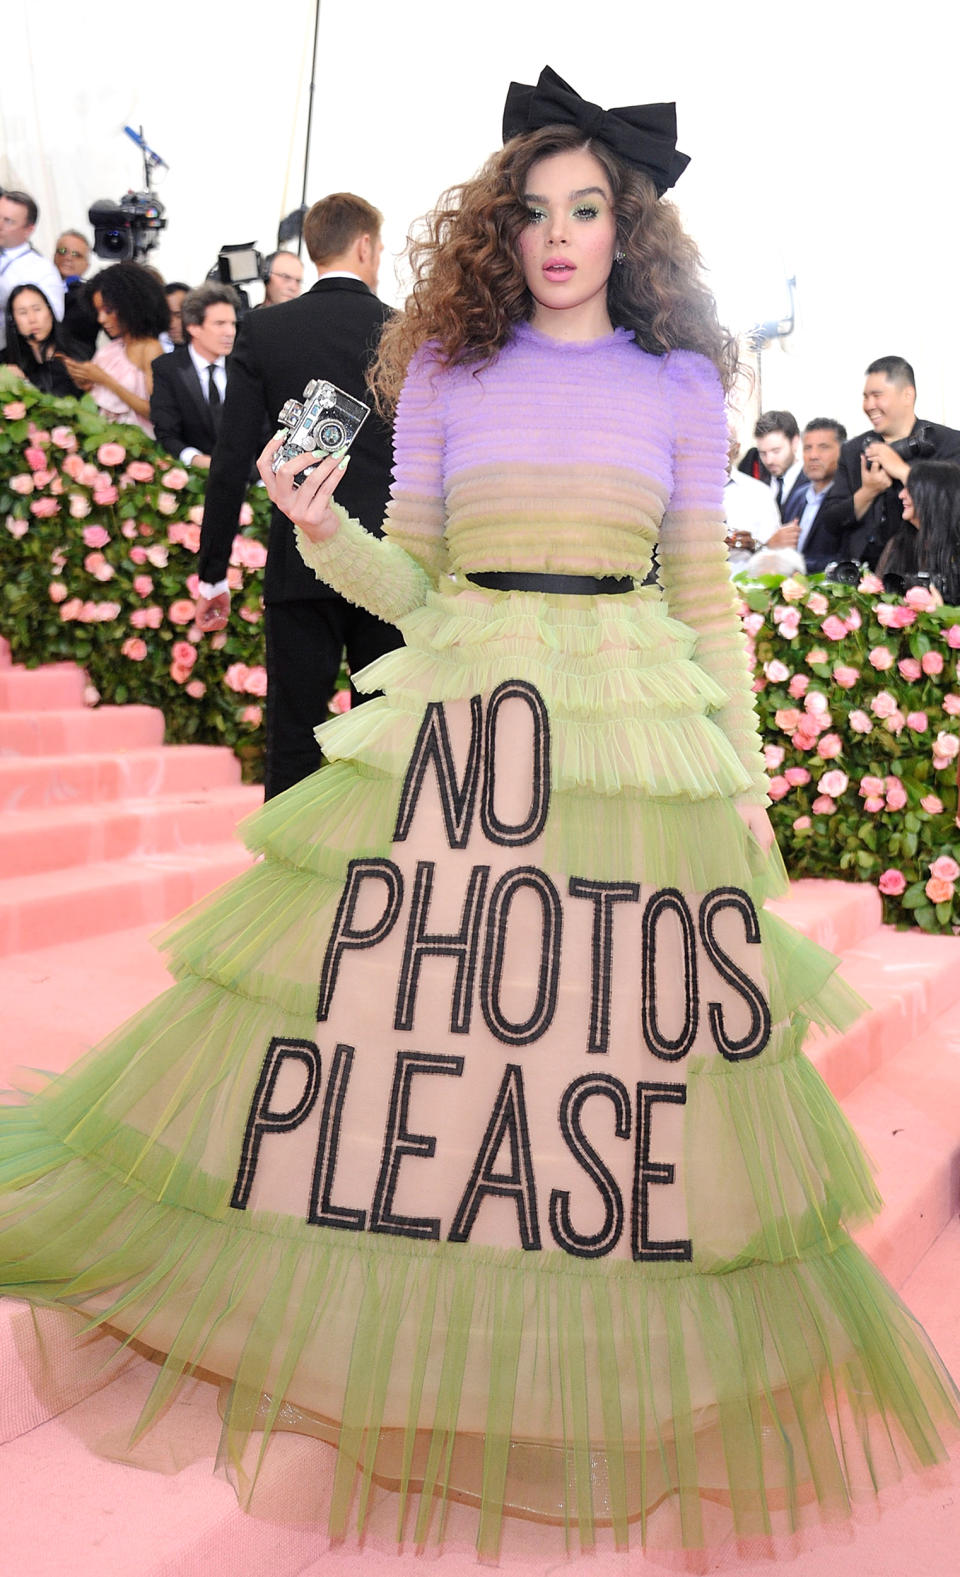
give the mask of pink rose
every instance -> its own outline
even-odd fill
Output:
[[[33,446],[28,446],[24,451],[24,456],[32,472],[45,471],[47,464],[47,456],[44,450]]]
[[[185,685],[186,693],[195,699],[201,699],[206,692],[206,686],[204,682],[199,680],[192,680]]]
[[[898,736],[906,725],[906,717],[900,709],[896,708],[884,721],[884,725],[887,731]]]
[[[115,572],[112,565],[101,555],[97,554],[95,555],[88,555],[88,558],[95,558],[99,561],[91,572],[99,582],[105,583],[114,578]]]
[[[183,488],[189,481],[188,473],[181,468],[176,467],[171,469],[162,476],[161,480],[164,487],[177,491]]]
[[[960,865],[951,856],[943,855],[930,864],[929,868],[932,876],[938,879],[954,883],[960,876]]]
[[[945,713],[952,716],[960,715],[960,695],[953,693],[949,693],[943,697],[941,704]]]
[[[901,605],[893,608],[893,617],[891,621],[891,627],[900,630],[910,627],[916,621],[916,612],[910,607]]]
[[[865,572],[859,582],[858,589],[861,594],[868,595],[881,595],[884,589],[882,579],[871,572]]]
[[[8,484],[12,491],[22,496],[28,495],[34,491],[34,477],[28,473],[19,473],[9,478]]]
[[[131,562],[139,566],[147,563],[147,554],[145,549],[139,546],[131,548],[128,555]]]
[[[96,611],[96,622],[100,623],[113,622],[119,615],[121,611],[121,606],[118,602],[105,601],[95,605]]]
[[[329,703],[329,710],[338,714],[343,714],[351,709],[352,701],[351,692],[347,689],[343,689],[336,692]]]
[[[870,707],[875,716],[882,719],[891,717],[897,709],[896,699],[892,694],[886,691],[881,691],[870,701]]]
[[[238,536],[233,540],[230,562],[248,569],[254,570],[263,568],[266,562],[267,554],[265,547],[255,539]]]
[[[152,481],[155,473],[153,464],[142,460],[133,460],[128,465],[126,475],[134,482],[144,483]]]
[[[786,769],[784,775],[791,787],[796,787],[803,786],[811,781],[811,774],[805,767],[792,766]]]
[[[952,882],[932,876],[925,885],[925,892],[930,901],[935,904],[944,903],[952,900],[954,893],[954,886]]]
[[[893,776],[888,776],[886,780],[886,808],[891,811],[896,811],[904,809],[908,802],[906,792],[900,780]]]
[[[240,591],[243,587],[243,572],[241,568],[232,565],[228,567],[227,576],[228,588],[232,591]]]
[[[767,744],[763,750],[765,765],[768,771],[774,771],[782,764],[785,752],[783,747]]]
[[[265,668],[260,665],[250,668],[243,686],[244,692],[260,697],[266,696],[267,691],[267,676]]]
[[[171,623],[179,625],[186,625],[192,623],[195,613],[195,604],[187,599],[178,599],[168,607],[168,617]]]
[[[828,704],[826,696],[822,692],[814,690],[808,693],[804,700],[804,708],[809,713],[823,715],[828,712]]]
[[[860,629],[862,622],[859,610],[855,608],[851,608],[845,616],[845,622],[849,633]]]
[[[820,627],[825,635],[831,640],[838,641],[844,638],[848,632],[848,625],[836,615],[831,615],[823,621]]]
[[[882,645],[873,648],[868,655],[868,660],[875,669],[882,671],[888,670],[894,664],[894,657],[888,647]]]
[[[197,659],[196,649],[187,641],[178,641],[173,644],[171,655],[176,664],[191,670]]]
[[[833,732],[823,736],[819,741],[817,748],[818,755],[825,760],[834,759],[842,754],[843,746],[841,737]]]
[[[953,624],[943,632],[944,639],[947,645],[952,649],[960,649],[960,624]]]
[[[850,689],[855,686],[860,676],[859,670],[848,665],[836,664],[833,669],[833,678],[841,689]]]
[[[793,577],[789,577],[780,585],[780,595],[786,602],[795,602],[800,600],[805,594],[807,588]]]
[[[919,611],[933,611],[938,605],[935,595],[930,589],[918,586],[909,588],[906,592],[904,598],[905,603],[912,608]]]
[[[923,654],[920,661],[923,672],[926,676],[937,676],[942,673],[945,661],[939,652],[931,650]]]
[[[252,727],[258,727],[262,720],[262,708],[256,705],[251,705],[244,707],[240,715],[241,721]]]
[[[743,620],[744,629],[751,638],[755,638],[764,625],[763,615],[758,612],[749,612]]]
[[[72,519],[84,519],[91,511],[91,502],[82,494],[70,494],[69,499],[69,512]]]
[[[907,714],[906,720],[907,726],[916,732],[925,732],[928,726],[928,719],[927,714],[921,711],[914,711]]]
[[[103,442],[98,449],[97,458],[102,466],[116,466],[122,464],[126,456],[126,450],[121,444],[114,442]]]
[[[880,604],[874,610],[874,614],[878,622],[885,628],[889,628],[894,626],[896,611],[894,606],[890,604]]]
[[[241,506],[238,518],[238,522],[241,527],[249,527],[253,522],[253,514],[252,509],[249,503],[245,501]]]
[[[191,669],[175,661],[170,664],[169,671],[171,678],[176,682],[180,684],[185,684],[189,678]]]
[[[825,665],[829,660],[828,652],[824,649],[818,647],[813,649],[807,654],[806,661],[809,666]]]
[[[34,472],[35,489],[40,490],[50,487],[54,480],[58,480],[57,472],[47,469],[42,469]]]
[[[240,618],[251,624],[256,624],[260,622],[262,618],[262,610],[258,608],[253,608],[241,607],[239,611]]]
[[[224,629],[217,632],[209,638],[208,643],[211,650],[216,651],[222,650],[227,644],[227,633]]]
[[[790,786],[785,776],[777,775],[771,778],[767,786],[767,791],[772,801],[777,802],[786,796],[789,792]]]
[[[67,452],[76,450],[77,442],[76,436],[69,426],[57,426],[51,430],[51,440],[55,446]]]
[[[223,681],[229,688],[238,693],[243,692],[249,671],[248,667],[242,663],[235,663],[228,667],[223,677]]]
[[[793,820],[792,827],[795,832],[802,832],[810,829],[812,824],[810,816],[803,815]]]
[[[859,792],[861,797],[881,795],[885,793],[886,785],[885,780],[875,776],[865,776],[860,779]]]
[[[921,676],[921,666],[919,661],[911,657],[907,657],[899,660],[897,665],[899,671],[903,678],[911,682],[917,681]]]
[[[80,480],[80,473],[82,473],[84,463],[81,457],[76,453],[70,453],[62,463],[62,472],[75,482]]]
[[[146,628],[159,629],[164,619],[162,609],[155,605],[150,607],[132,609],[129,617],[131,626],[135,628]]]
[[[848,726],[856,733],[868,736],[873,730],[873,725],[870,719],[864,711],[858,709],[851,712],[848,719]]]
[[[83,542],[88,548],[101,549],[110,542],[109,532],[101,525],[96,524],[84,528],[82,535]]]
[[[800,628],[800,611],[794,607],[786,610],[779,624],[780,636],[787,640],[793,640],[798,635]]]
[[[106,486],[95,487],[93,491],[93,502],[99,506],[104,507],[111,506],[117,502],[119,495],[117,488],[111,484]]]
[[[194,524],[185,523],[181,525],[180,542],[187,550],[195,553],[199,551],[201,536],[200,528]]]
[[[15,540],[19,540],[27,534],[29,530],[29,522],[12,516],[8,516],[5,522],[6,528],[9,533]]]
[[[190,522],[199,526],[203,523],[203,505],[194,505],[187,512],[187,518]]]
[[[771,683],[784,683],[790,678],[791,672],[782,661],[774,659],[764,664],[764,673]]]
[[[38,518],[51,518],[59,513],[60,507],[56,499],[48,497],[32,500],[29,506],[31,513]]]
[[[195,573],[193,573],[186,578],[185,585],[189,596],[195,600],[199,597],[200,593],[199,588],[199,576]]]
[[[155,568],[161,569],[167,567],[169,560],[169,550],[164,544],[152,543],[145,551],[147,561]]]
[[[849,783],[848,775],[840,770],[834,769],[824,774],[819,780],[817,785],[820,793],[834,799],[841,797],[847,790]]]
[[[879,892],[889,896],[899,896],[905,891],[907,884],[906,879],[901,871],[895,868],[888,868],[881,875],[878,882]]]
[[[48,442],[50,437],[49,431],[38,428],[31,420],[28,424],[28,433],[35,444],[39,445]]]
[[[131,660],[139,662],[146,658],[148,650],[145,642],[138,637],[129,637],[123,644],[121,648],[122,654]]]
[[[885,798],[881,795],[868,795],[864,802],[864,808],[868,813],[875,814],[885,810],[886,806]]]
[[[137,524],[137,530],[140,536],[144,538],[151,538],[154,534],[153,528],[149,523],[141,522]]]
[[[85,486],[90,487],[101,485],[101,474],[96,466],[90,462],[84,462],[76,479]],[[105,481],[109,482],[108,476]]]
[[[50,600],[56,604],[60,604],[66,600],[68,594],[68,590],[65,584],[61,582],[55,581],[49,584],[48,589],[48,593]]]
[[[153,589],[153,579],[148,575],[136,575],[133,580],[133,588],[137,595],[144,598],[150,595]]]
[[[956,736],[940,731],[934,744],[934,750],[939,756],[950,760],[955,760],[960,749],[960,741]]]
[[[170,516],[176,513],[178,506],[178,501],[176,495],[170,492],[160,492],[157,497],[156,504],[157,511],[164,516]]]
[[[61,604],[59,611],[59,616],[62,621],[66,622],[74,620],[78,618],[82,608],[82,603],[81,599],[75,597]]]
[[[811,808],[814,814],[822,814],[827,815],[831,814],[837,809],[833,799],[825,795],[820,795],[814,800]]]
[[[789,734],[795,730],[801,721],[801,713],[795,708],[779,709],[775,712],[775,724],[783,732]]]
[[[814,722],[812,725],[810,720],[806,720],[806,726],[802,725],[793,733],[792,742],[795,748],[801,751],[809,751],[814,747],[817,741],[817,730]]]
[[[810,677],[804,674],[796,673],[793,676],[788,687],[788,694],[795,699],[799,699],[804,696],[808,688],[810,681]]]
[[[3,407],[3,413],[6,418],[12,421],[22,420],[26,414],[26,407],[24,403],[20,401],[11,401]]]
[[[943,811],[943,802],[939,797],[933,794],[927,794],[921,798],[920,803],[921,808],[929,815],[940,815]]]
[[[827,598],[824,594],[815,591],[811,593],[806,604],[807,608],[817,617],[822,617],[828,613],[829,606],[829,602]]]

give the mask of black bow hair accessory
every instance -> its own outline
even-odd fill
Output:
[[[643,171],[653,180],[659,198],[674,185],[690,161],[688,156],[676,149],[676,107],[674,102],[604,109],[582,98],[549,66],[543,68],[536,86],[510,82],[503,114],[503,143],[518,135],[550,125],[573,125],[588,138],[597,138],[628,164]]]

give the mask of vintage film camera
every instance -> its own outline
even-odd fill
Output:
[[[283,441],[273,460],[272,469],[275,474],[286,460],[308,453],[316,453],[320,458],[346,448],[351,444],[369,414],[369,407],[327,381],[310,380],[305,387],[302,400],[289,399],[278,414]],[[294,481],[295,487],[317,467],[313,466],[304,469]]]

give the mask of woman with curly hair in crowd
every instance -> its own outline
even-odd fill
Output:
[[[69,1306],[167,1357],[147,1408],[158,1415],[179,1375],[221,1376],[222,1462],[250,1492],[264,1433],[301,1429],[339,1450],[324,1518],[334,1538],[364,1527],[415,1547],[463,1531],[460,1502],[475,1509],[479,1553],[496,1558],[510,1513],[535,1521],[538,1558],[553,1524],[558,1547],[717,1546],[848,1514],[853,1493],[941,1456],[958,1421],[956,1392],[921,1332],[846,1232],[879,1204],[860,1146],[801,1047],[809,1024],[848,1023],[863,1004],[831,976],[836,961],[762,908],[785,884],[764,807],[768,792],[747,656],[725,550],[726,410],[734,356],[667,192],[684,169],[672,104],[601,110],[549,71],[507,93],[503,149],[441,204],[414,253],[416,281],[405,313],[386,329],[374,385],[396,417],[394,483],[382,540],[367,532],[332,500],[350,455],[261,456],[260,473],[316,577],[400,628],[406,642],[352,677],[379,696],[318,730],[328,765],[269,802],[247,826],[258,862],[170,933],[177,984],[41,1102],[0,1116],[0,1289]],[[313,390],[324,427],[343,415],[321,384]],[[660,585],[644,585],[656,548]]]
[[[110,342],[98,350],[91,361],[64,360],[68,373],[79,387],[90,390],[102,414],[110,421],[138,424],[152,438],[154,430],[149,418],[152,387],[152,362],[164,352],[159,336],[169,327],[169,309],[162,286],[150,271],[133,262],[122,262],[104,269],[89,282],[88,289],[99,322]]]
[[[902,589],[900,583],[918,575],[929,575],[932,584],[949,606],[960,606],[960,465],[950,461],[920,460],[911,464],[909,476],[900,493],[903,510],[903,523],[885,547],[877,566],[880,577],[895,577],[890,583],[890,589]]]
[[[56,319],[44,291],[34,284],[25,283],[15,287],[6,303],[6,361],[39,389],[56,397],[79,396],[83,390],[72,380],[65,364],[65,358],[75,359],[83,351]]]

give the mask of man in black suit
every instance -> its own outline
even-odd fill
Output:
[[[230,286],[208,282],[187,293],[180,308],[187,343],[154,360],[150,413],[159,445],[183,463],[209,468],[218,433],[229,380],[229,360],[236,336],[238,297]]]
[[[223,629],[229,615],[228,562],[251,463],[262,446],[265,418],[274,426],[287,398],[301,398],[307,381],[321,377],[370,404],[365,378],[390,309],[375,296],[381,252],[381,213],[359,197],[342,193],[329,196],[308,210],[302,231],[319,280],[306,295],[245,316],[234,352],[223,419],[206,493],[199,565],[198,621],[205,630]],[[325,719],[344,651],[352,673],[400,643],[399,631],[345,601],[316,578],[299,556],[290,519],[273,509],[264,584],[266,651],[268,677],[265,791],[270,798],[315,770],[322,761],[313,730]],[[351,448],[352,462],[338,491],[338,502],[368,529],[379,535],[389,491],[392,456],[391,430],[372,411]]]
[[[821,532],[830,536],[834,558],[865,562],[874,569],[886,542],[902,526],[901,488],[907,483],[912,461],[923,458],[960,461],[960,431],[915,417],[916,383],[913,368],[901,357],[886,355],[867,367],[862,404],[872,429],[844,443],[832,491],[821,507],[818,523]]]

